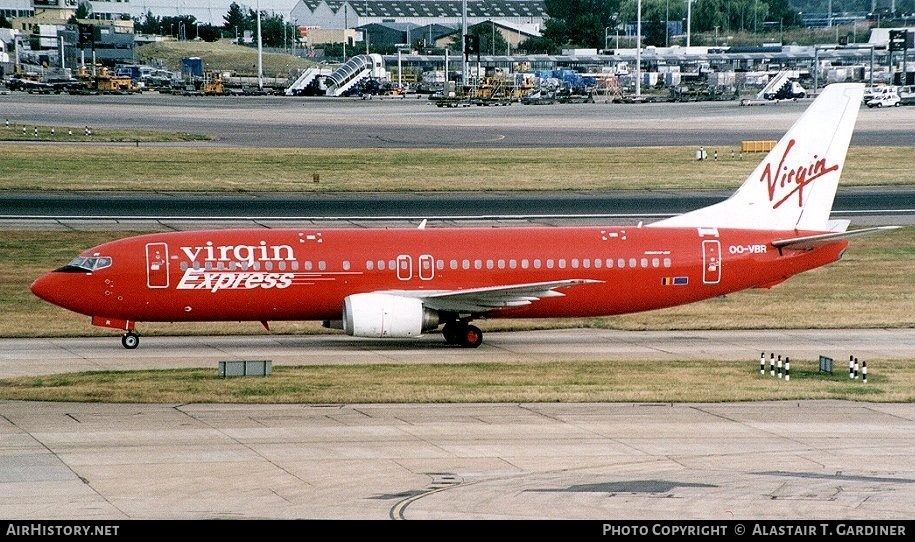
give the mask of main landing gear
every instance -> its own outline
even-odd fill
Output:
[[[481,330],[477,327],[466,322],[460,321],[453,321],[445,324],[442,331],[445,341],[449,344],[453,344],[468,348],[478,348],[482,343],[483,335]]]
[[[129,349],[134,349],[138,347],[139,343],[139,335],[135,331],[131,330],[123,335],[121,341],[124,348]]]

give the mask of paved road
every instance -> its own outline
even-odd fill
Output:
[[[517,362],[551,360],[594,360],[622,364],[631,359],[669,360],[721,359],[738,361],[757,360],[761,351],[776,352],[795,359],[817,359],[822,354],[841,361],[851,355],[864,359],[915,359],[915,329],[834,330],[628,331],[581,329],[551,331],[486,333],[483,344],[478,350],[448,347],[439,334],[429,334],[417,339],[365,339],[333,334],[312,336],[268,335],[213,337],[142,337],[140,348],[130,351],[123,349],[116,332],[109,337],[40,339],[0,339],[0,378],[80,371],[212,367],[215,371],[220,360],[245,359],[271,359],[275,365],[449,362]]]
[[[226,519],[568,519],[623,520],[642,519],[911,520],[915,494],[915,405],[812,401],[711,404],[541,404],[235,405],[186,404],[134,405],[2,402],[0,422],[3,460],[0,464],[0,518],[25,520]]]
[[[81,127],[130,128],[186,132],[210,135],[215,140],[197,145],[256,147],[438,148],[587,147],[662,145],[734,145],[743,140],[779,139],[810,103],[788,102],[755,107],[740,106],[738,102],[661,103],[632,105],[603,103],[442,109],[425,100],[367,100],[343,98],[257,97],[181,97],[154,93],[123,96],[32,95],[18,92],[0,97],[0,119],[8,119],[11,123]],[[915,131],[915,107],[860,110],[852,145],[911,145],[911,136]]]
[[[301,224],[335,227],[378,225],[414,226],[425,218],[434,226],[481,224],[493,225],[634,224],[640,221],[650,221],[713,204],[726,198],[730,193],[715,191],[538,192],[521,194],[509,192],[400,194],[396,193],[322,194],[210,194],[206,195],[177,193],[25,192],[0,192],[0,229],[69,229],[128,228],[148,230],[175,230],[206,227],[279,227]],[[832,216],[851,220],[853,226],[904,225],[915,223],[915,188],[909,187],[843,188],[837,195]]]

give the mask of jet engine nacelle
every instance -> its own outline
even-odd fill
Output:
[[[363,337],[390,337],[401,338],[418,336],[437,327],[439,323],[439,316],[437,312],[424,307],[419,299],[390,294],[374,293],[348,295],[344,300],[343,309],[343,330],[347,335]]]

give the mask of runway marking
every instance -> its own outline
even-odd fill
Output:
[[[439,487],[433,487],[427,490],[422,491],[399,502],[392,507],[390,514],[390,518],[394,520],[407,520],[404,514],[408,506],[422,498],[452,488],[464,485],[463,481],[458,476],[451,474],[433,474],[433,486],[439,485]]]

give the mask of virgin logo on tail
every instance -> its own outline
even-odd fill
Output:
[[[798,206],[803,207],[803,192],[805,187],[824,175],[839,169],[837,164],[828,166],[825,158],[819,158],[814,154],[813,160],[809,165],[790,168],[786,164],[792,149],[797,141],[790,139],[777,166],[773,171],[771,163],[767,163],[759,180],[767,184],[769,201],[774,203],[772,208],[775,209],[779,207],[796,193],[798,197]]]

